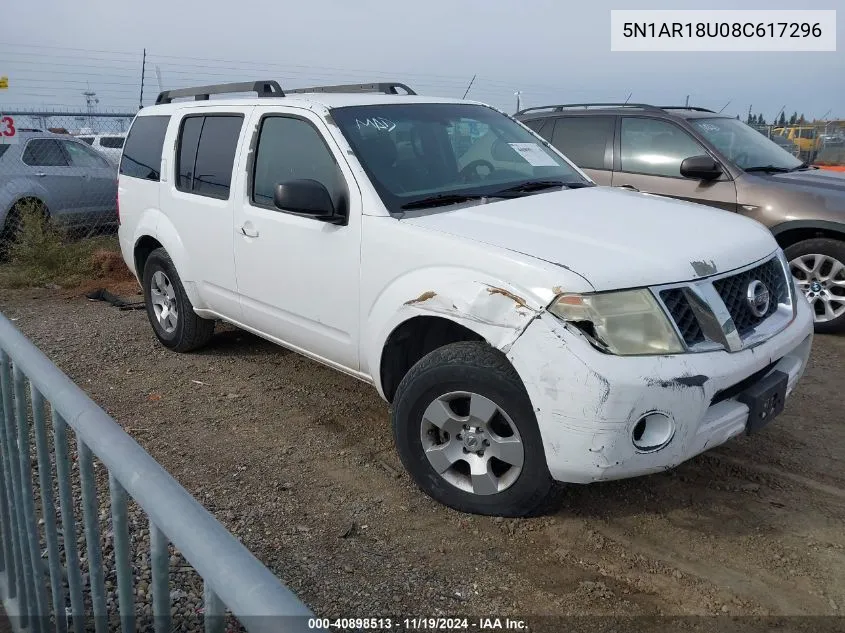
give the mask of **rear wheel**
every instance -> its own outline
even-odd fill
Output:
[[[799,242],[785,249],[793,277],[809,301],[814,312],[815,331],[821,333],[831,333],[845,330],[845,242],[827,238],[815,238]]]
[[[196,315],[173,263],[165,249],[159,248],[151,253],[146,261],[143,272],[143,286],[147,315],[157,337],[164,346],[177,352],[188,352],[204,346],[210,339],[213,333],[215,324],[213,320],[204,319]]]
[[[503,354],[485,343],[459,342],[442,347],[428,354],[409,370],[397,389],[392,414],[395,442],[402,462],[420,488],[435,500],[460,511],[486,515],[521,516],[532,514],[541,508],[552,484],[535,415],[528,396],[516,372]]]
[[[0,229],[0,258],[5,259],[8,257],[11,246],[18,240],[22,225],[23,219],[28,212],[33,212],[42,218],[46,223],[49,219],[49,212],[46,206],[40,200],[34,199],[23,199],[14,204],[7,214],[3,225]]]

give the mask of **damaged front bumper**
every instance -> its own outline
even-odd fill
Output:
[[[631,477],[667,470],[745,431],[750,408],[739,400],[739,393],[778,370],[788,375],[786,396],[790,395],[806,366],[812,344],[813,320],[807,301],[799,301],[796,319],[781,332],[755,347],[734,353],[719,351],[661,356],[620,357],[603,353],[548,312],[535,319],[508,351],[508,356],[523,380],[535,410],[551,475],[558,481],[582,483]],[[654,412],[664,423],[661,430],[669,440],[657,450],[641,450],[634,443],[639,422]]]

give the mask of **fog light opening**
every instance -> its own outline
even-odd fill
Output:
[[[671,418],[662,413],[652,412],[641,417],[634,426],[632,433],[632,442],[639,452],[652,452],[663,448],[672,440],[674,433],[674,424]]]

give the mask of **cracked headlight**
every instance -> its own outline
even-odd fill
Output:
[[[591,294],[565,294],[558,296],[548,309],[555,315],[578,328],[591,339],[594,344],[604,351],[619,355],[655,355],[679,353],[684,351],[684,347],[664,312],[648,289]]]

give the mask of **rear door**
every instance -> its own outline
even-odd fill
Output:
[[[29,167],[27,171],[33,182],[33,186],[44,200],[52,217],[56,219],[66,219],[68,215],[79,210],[81,206],[82,181],[76,170],[71,169],[68,158],[57,140],[47,138],[29,139],[21,156],[22,162]]]
[[[246,106],[210,106],[192,109],[174,125],[166,138],[164,155],[172,170],[161,196],[161,210],[173,225],[189,257],[189,265],[179,271],[184,282],[194,283],[202,303],[197,308],[207,308],[229,319],[239,320],[241,313],[237,292],[233,255],[233,212],[235,205],[233,190],[233,176],[240,139],[244,133],[244,123],[253,108]]]
[[[590,116],[562,116],[556,118],[551,136],[551,143],[579,167],[598,184],[608,186],[612,185],[613,151],[616,117],[611,114]]]
[[[705,204],[732,211],[736,210],[737,200],[735,183],[725,172],[717,180],[707,181],[683,177],[680,172],[680,166],[683,160],[689,157],[709,154],[705,147],[678,125],[670,121],[642,116],[621,116],[619,124],[618,140],[611,185]]]

